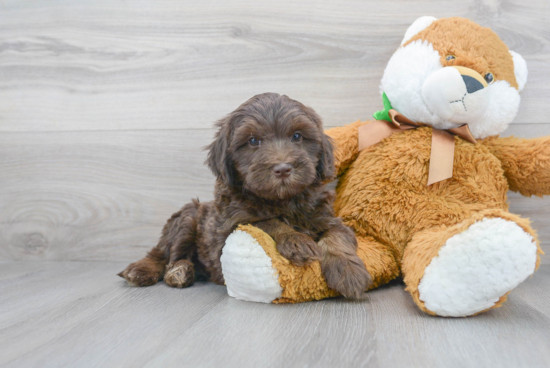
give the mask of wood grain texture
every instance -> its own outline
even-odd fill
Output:
[[[7,133],[0,136],[0,259],[96,260],[129,259],[139,257],[156,243],[163,225],[170,215],[193,198],[204,200],[212,199],[214,178],[204,164],[205,154],[201,149],[211,138],[210,131],[165,131],[137,131],[34,133]]]
[[[217,0],[193,1],[153,0],[128,2],[123,0],[75,1],[54,0],[49,1],[12,0],[0,2],[0,131],[64,131],[87,130],[182,129],[209,127],[215,121],[255,94],[269,91],[283,93],[314,107],[324,118],[327,126],[337,126],[359,118],[366,119],[382,106],[378,88],[385,65],[399,44],[408,26],[419,16],[428,15],[439,17],[463,16],[493,28],[510,47],[524,56],[531,72],[516,123],[547,123],[550,115],[550,26],[550,8],[547,1],[508,0],[424,1],[409,2],[405,0],[375,1],[259,1],[239,0],[228,2]]]
[[[161,284],[146,288],[131,288],[115,275],[125,264],[120,263],[88,262],[0,262],[0,366],[5,367],[43,366],[48,367],[142,367],[176,366],[181,367],[405,367],[547,367],[550,360],[550,300],[547,291],[550,287],[550,266],[542,266],[537,273],[514,290],[503,307],[472,318],[447,318],[431,317],[419,311],[399,281],[366,294],[366,300],[358,302],[335,299],[292,305],[276,305],[244,302],[230,298],[224,287],[208,283],[199,283],[187,289],[173,289]]]
[[[58,132],[11,132],[0,134],[0,260],[134,260],[142,257],[148,249],[155,245],[163,225],[170,215],[193,198],[212,200],[214,177],[203,163],[207,154],[201,149],[211,141],[213,130],[193,130],[112,131]],[[511,211],[531,219],[540,236],[544,250],[550,252],[550,198],[527,198],[510,192]],[[528,137],[550,134],[550,124],[515,124],[505,134]],[[546,256],[542,261],[550,263]]]
[[[14,0],[0,2],[0,260],[134,260],[155,244],[165,220],[191,198],[212,199],[213,178],[203,163],[206,154],[200,149],[212,139],[211,123],[253,95],[265,91],[283,92],[314,107],[323,116],[327,127],[349,123],[359,118],[366,119],[382,105],[377,87],[387,62],[411,21],[422,15],[468,17],[496,30],[508,45],[526,58],[531,72],[519,115],[509,131],[520,136],[550,135],[550,86],[550,30],[546,26],[550,11],[545,1],[419,1],[412,4],[403,0],[384,1],[304,2],[196,1],[141,0],[130,3],[116,0],[86,1],[48,1]],[[533,220],[546,250],[550,250],[550,199],[526,198],[511,194],[511,210]]]

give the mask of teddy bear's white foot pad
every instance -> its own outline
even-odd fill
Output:
[[[222,253],[221,260],[222,270],[229,295],[235,298],[248,301],[270,303],[281,296],[282,289],[279,283],[276,269],[272,266],[272,262],[260,244],[249,234],[241,230],[235,230],[227,239]]]
[[[503,295],[512,290],[534,272],[537,256],[537,247],[533,237],[515,223],[499,218],[487,218],[473,224],[466,230],[449,238],[438,254],[427,267],[418,287],[420,300],[424,302],[426,308],[441,316],[451,316],[455,317],[468,316],[487,309],[495,305]]]

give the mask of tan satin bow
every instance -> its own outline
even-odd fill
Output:
[[[477,142],[471,133],[467,124],[465,124],[459,127],[446,130],[441,130],[433,128],[429,172],[427,186],[452,177],[453,170],[454,150],[455,142],[454,135],[474,144]],[[359,150],[369,147],[390,136],[395,133],[428,125],[414,122],[403,115],[392,109],[388,111],[392,121],[380,120],[373,121],[363,126],[359,127]]]

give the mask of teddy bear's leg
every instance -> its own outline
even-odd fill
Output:
[[[473,315],[501,305],[507,299],[507,294],[534,272],[539,262],[538,254],[543,252],[539,248],[535,232],[529,225],[529,221],[501,210],[489,210],[478,213],[456,225],[425,230],[415,234],[406,248],[403,256],[402,271],[407,288],[417,305],[425,312],[434,315],[460,317]]]
[[[220,261],[225,282],[227,289],[229,295],[237,299],[259,302],[270,303],[281,296],[282,290],[273,262],[264,249],[270,246],[270,237],[265,233],[259,229],[249,225],[241,226],[227,237],[222,253]]]
[[[260,229],[250,225],[240,225],[227,239],[221,255],[222,270],[229,295],[235,298],[248,301],[271,303],[292,303],[326,298],[337,294],[328,288],[321,274],[320,262],[315,261],[301,267],[296,266],[280,255],[276,247],[275,241],[266,233]]]
[[[320,263],[316,261],[301,267],[296,266],[280,255],[272,238],[260,229],[250,225],[242,225],[229,236],[224,247],[221,259],[222,270],[229,295],[238,299],[250,301],[270,303],[292,303],[318,300],[339,295],[333,290],[329,289],[322,274]],[[387,248],[370,237],[358,237],[358,247],[357,254],[365,264],[373,280],[373,287],[386,283],[399,275],[399,269],[393,255]]]

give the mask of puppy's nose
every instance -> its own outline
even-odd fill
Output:
[[[272,170],[275,175],[276,176],[280,178],[285,178],[289,176],[291,174],[292,170],[292,165],[289,163],[283,163],[273,166]]]

